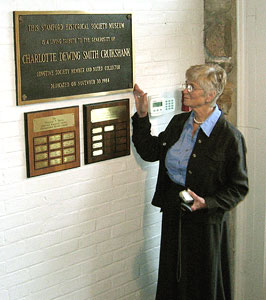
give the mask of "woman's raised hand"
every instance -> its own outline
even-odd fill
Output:
[[[144,93],[143,90],[141,90],[137,84],[135,84],[133,92],[135,100],[136,109],[139,117],[146,117],[148,112],[148,104],[147,93]]]

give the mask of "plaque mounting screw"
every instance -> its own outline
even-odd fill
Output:
[[[27,100],[27,95],[25,94],[22,95],[22,100],[25,100],[23,101]]]
[[[129,83],[128,86],[130,88],[134,87],[133,86],[132,83]]]
[[[23,21],[23,17],[21,16],[19,16],[19,22],[22,23]]]
[[[129,20],[131,20],[131,15],[129,13],[127,16],[128,21]]]

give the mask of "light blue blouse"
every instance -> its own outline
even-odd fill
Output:
[[[185,186],[186,179],[187,165],[195,144],[200,127],[205,134],[209,137],[211,133],[221,114],[221,112],[216,104],[216,106],[213,112],[198,128],[193,137],[192,135],[193,125],[194,112],[193,111],[185,124],[179,140],[168,150],[165,161],[165,165],[167,169],[170,179],[174,182],[181,185]]]

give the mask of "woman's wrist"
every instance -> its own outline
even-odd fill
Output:
[[[143,113],[137,112],[137,113],[139,117],[139,118],[143,118],[147,116],[148,113],[147,112]]]

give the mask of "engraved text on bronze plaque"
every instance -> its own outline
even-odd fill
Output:
[[[132,90],[133,84],[132,19],[132,14],[93,14],[74,12],[23,12],[15,11],[14,18],[16,61],[17,103],[19,105],[75,98],[98,93],[104,94]]]

